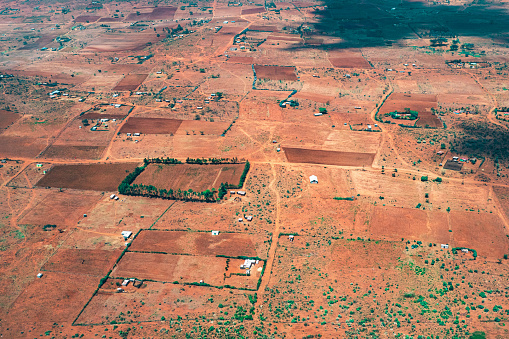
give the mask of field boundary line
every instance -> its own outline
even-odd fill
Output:
[[[154,225],[163,217],[166,213],[178,200],[176,200],[164,211],[163,212],[153,223],[147,230],[151,230]],[[138,233],[135,235],[138,235],[142,230],[141,228]],[[134,242],[134,237],[133,240]]]

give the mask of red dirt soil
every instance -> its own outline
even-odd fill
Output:
[[[119,133],[132,133],[155,134],[175,134],[182,122],[182,120],[173,119],[157,118],[148,118],[130,117],[124,124],[121,129]]]
[[[213,188],[219,188],[220,184],[226,182],[233,184],[238,184],[245,165],[241,164],[212,165],[179,164],[173,165],[151,164],[135,179],[134,184],[152,185],[160,189],[186,190],[191,189],[196,192],[198,192]]]
[[[46,139],[41,138],[21,137],[4,136],[0,135],[0,157],[8,157],[13,158],[24,157],[28,157],[32,158],[36,156],[43,150],[46,145]]]
[[[253,57],[244,57],[236,56],[232,56],[227,59],[227,62],[232,63],[233,63],[252,64],[254,59]]]
[[[3,132],[2,129],[6,129],[8,127],[16,121],[21,117],[19,114],[4,110],[0,110],[0,132],[1,134]]]
[[[367,69],[372,68],[368,61],[364,58],[360,52],[340,52],[338,53],[331,53],[329,56],[329,60],[333,67],[338,68],[354,68]]]
[[[295,73],[295,66],[270,66],[254,65],[256,73],[258,79],[263,79],[263,78],[267,79],[276,80],[287,80],[296,81],[297,77]]]
[[[101,194],[97,192],[59,192],[50,190],[44,199],[39,202],[25,213],[19,220],[19,224],[44,225],[50,224],[58,226],[56,228],[66,228],[77,223],[83,216],[83,214],[88,212],[101,198]]]
[[[78,118],[81,120],[86,119],[92,120],[105,118],[110,119],[115,119],[119,120],[124,118],[126,115],[117,114],[99,113],[93,112],[89,112],[91,113],[86,113]]]
[[[246,15],[253,14],[262,13],[266,11],[264,7],[260,7],[258,8],[254,8],[242,9],[241,15]]]
[[[149,21],[156,20],[173,20],[174,16],[177,9],[176,7],[164,7],[163,6],[154,8],[152,12],[148,13],[140,13],[139,15],[136,13],[132,13],[127,17],[126,21],[136,21],[145,20]]]
[[[375,155],[374,153],[360,153],[350,152],[330,151],[283,147],[287,160],[293,163],[305,163],[322,164],[342,166],[371,166]]]
[[[106,147],[102,146],[78,146],[56,145],[51,145],[41,156],[46,159],[88,159],[86,160],[95,159],[99,159]]]
[[[146,78],[147,78],[148,74],[130,74],[126,76],[112,89],[115,91],[129,91],[136,90],[143,82]]]
[[[61,248],[56,252],[42,268],[43,271],[49,271],[67,273],[83,274],[102,277],[106,274],[120,255],[122,250],[107,251],[107,250],[74,249],[65,249]]]
[[[67,188],[87,190],[108,191],[116,191],[118,186],[125,177],[137,167],[138,163],[120,163],[116,164],[99,164],[77,165],[58,165],[52,168],[36,185],[42,187],[48,187]]]
[[[275,26],[255,25],[251,25],[250,27],[249,25],[249,30],[255,31],[270,32],[276,32],[280,30]]]
[[[454,242],[454,247],[465,247],[475,249],[480,257],[487,257],[491,259],[502,259],[504,254],[506,254],[509,247],[509,241],[505,234],[503,224],[496,214],[469,212],[459,212],[451,211],[450,218],[451,228],[453,232]]]
[[[23,330],[34,327],[38,328],[42,326],[49,328],[55,323],[71,323],[78,315],[81,310],[96,288],[99,281],[97,277],[80,274],[45,272],[41,279],[36,279],[24,290],[11,307],[6,321],[10,324]],[[20,319],[31,319],[31,322],[20,321]]]
[[[147,279],[163,282],[172,282],[177,281],[180,283],[188,282],[187,283],[204,281],[205,283],[216,286],[222,286],[224,283],[224,276],[227,258],[215,257],[208,257],[181,255],[174,255],[155,253],[145,253],[127,252],[122,258],[117,266],[112,273],[112,277]]]
[[[83,15],[85,16],[79,16],[74,19],[74,22],[79,23],[84,23],[93,22],[97,21],[100,17],[101,16]]]
[[[248,234],[236,233],[226,233],[220,232],[218,236],[214,236],[209,232],[166,231],[148,230],[142,230],[138,235],[130,247],[130,251],[153,252],[160,252],[178,254],[209,255],[207,256],[223,255],[232,257],[243,256],[266,258],[266,253],[257,253],[255,242],[259,243],[261,237]]]
[[[437,99],[436,95],[422,94],[393,93],[383,105],[380,110],[380,114],[384,115],[384,114],[396,111],[400,112],[404,112],[405,108],[409,108],[418,112],[418,120],[414,123],[418,126],[423,127],[427,125],[430,127],[442,127],[443,125],[442,121],[438,117],[438,116],[432,113],[431,108],[437,108]],[[396,121],[400,121],[404,124],[412,124],[415,120],[394,119]]]

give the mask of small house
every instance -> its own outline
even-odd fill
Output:
[[[447,244],[441,244],[441,248],[444,249],[448,249],[449,247],[449,245]]]
[[[41,168],[43,165],[39,163],[40,164],[36,164],[37,169],[38,168]]]
[[[114,200],[119,200],[119,198],[120,197],[116,196],[115,195]]]
[[[124,286],[128,286],[128,285],[130,281],[129,279],[125,279],[122,283],[121,285]]]
[[[218,236],[219,235],[219,231],[213,231],[211,232],[213,236]]]
[[[124,240],[126,240],[130,238],[132,234],[132,232],[130,231],[122,231],[121,234],[124,238]]]
[[[468,249],[464,248],[460,250],[464,253],[468,253],[470,251]]]
[[[115,194],[111,194],[110,197],[110,199],[114,199],[115,198]]]
[[[247,195],[246,194],[246,192],[244,191],[238,191],[237,194],[243,196]]]
[[[43,274],[42,273],[38,273],[37,276],[37,278],[42,278]]]
[[[253,217],[254,216],[247,216],[245,217],[247,221],[252,221]]]
[[[321,116],[324,114],[322,113],[314,113],[314,116]]]
[[[294,241],[294,235],[289,235],[289,239],[291,243],[292,242]]]
[[[309,178],[311,184],[318,184],[318,181],[317,176],[313,175],[312,174]]]
[[[242,218],[238,218],[238,222],[242,222],[244,220]]]
[[[131,136],[131,133],[129,133],[125,134],[129,137]]]
[[[142,134],[138,133],[134,133],[134,136],[140,136]]]

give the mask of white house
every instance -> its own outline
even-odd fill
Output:
[[[124,238],[125,240],[129,239],[132,234],[132,232],[128,231],[122,231],[121,234]]]
[[[318,184],[318,181],[317,176],[313,175],[312,174],[309,178],[311,184]]]

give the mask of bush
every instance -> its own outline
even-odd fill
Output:
[[[421,181],[425,182],[428,181],[428,176],[422,176],[421,179]]]

